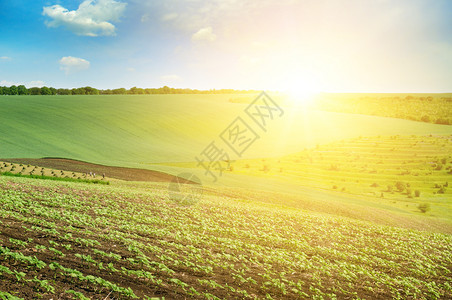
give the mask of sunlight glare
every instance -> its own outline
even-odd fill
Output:
[[[287,95],[287,98],[289,102],[297,106],[301,105],[306,106],[312,103],[314,99],[314,96],[320,92],[319,84],[312,79],[307,79],[303,76],[304,77],[298,76],[293,76],[292,79],[285,82],[280,89],[283,93]]]

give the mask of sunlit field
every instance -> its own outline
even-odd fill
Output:
[[[372,116],[362,105],[358,111],[348,112],[350,98],[330,94],[328,110],[324,98],[317,101],[288,101],[289,97],[279,94],[270,94],[285,113],[279,118],[274,118],[265,132],[259,132],[259,139],[240,156],[230,150],[225,169],[212,168],[216,181],[196,159],[212,141],[219,143],[222,132],[258,95],[35,96],[1,97],[1,128],[7,128],[1,137],[0,162],[0,264],[0,295],[7,299],[23,298],[124,299],[135,298],[152,299],[197,298],[201,299],[392,298],[434,299],[451,298],[452,240],[452,193],[452,126],[412,120],[403,116],[394,118],[386,114],[387,109],[402,110],[404,103],[383,102]],[[201,181],[202,195],[188,203],[177,201],[168,185],[177,175],[196,174]],[[442,111],[430,108],[431,119],[442,118]],[[371,102],[380,96],[368,95]]]
[[[193,206],[182,206],[168,199],[165,186],[152,184],[103,186],[1,177],[0,181],[1,221],[2,228],[0,254],[2,283],[3,297],[19,296],[27,299],[41,297],[48,298],[58,295],[74,299],[135,298],[197,298],[201,299],[230,298],[250,299],[257,298],[289,299],[302,298],[418,298],[433,299],[451,297],[451,235],[383,226],[369,222],[285,207],[281,205],[245,200],[239,196],[220,196],[221,188],[214,191],[207,190],[202,200]]]
[[[0,1],[0,300],[57,299],[90,300],[145,299],[150,300],[221,299],[354,299],[439,300],[452,298],[452,0],[381,1],[253,0],[164,0],[47,0],[43,1]]]

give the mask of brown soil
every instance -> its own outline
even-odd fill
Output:
[[[42,158],[38,159],[24,158],[10,158],[8,159],[0,159],[2,161],[12,163],[28,164],[36,166],[73,172],[88,173],[92,172],[98,175],[105,174],[106,177],[111,178],[129,181],[141,181],[164,182],[170,182],[174,180],[176,176],[157,171],[134,168],[107,166],[80,161],[62,158]],[[177,180],[181,183],[195,183],[182,178],[181,178]]]

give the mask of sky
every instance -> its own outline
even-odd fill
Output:
[[[212,0],[208,1],[190,0],[44,0],[0,0],[0,85],[52,86],[58,88],[90,86],[102,89],[137,86],[143,88],[165,86],[202,89],[222,88],[318,92],[452,92],[452,1],[446,0],[336,0]]]

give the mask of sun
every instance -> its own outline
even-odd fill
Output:
[[[307,105],[313,102],[314,98],[316,94],[320,93],[320,87],[318,83],[311,79],[307,79],[304,77],[294,77],[294,78],[286,82],[281,86],[280,91],[284,93],[287,97],[288,101],[296,105]]]
[[[315,95],[321,92],[321,88],[319,83],[316,79],[316,76],[311,76],[305,73],[293,72],[289,76],[285,76],[285,80],[279,85],[279,90],[287,96],[287,100],[295,105],[307,105],[311,103],[314,99]]]

